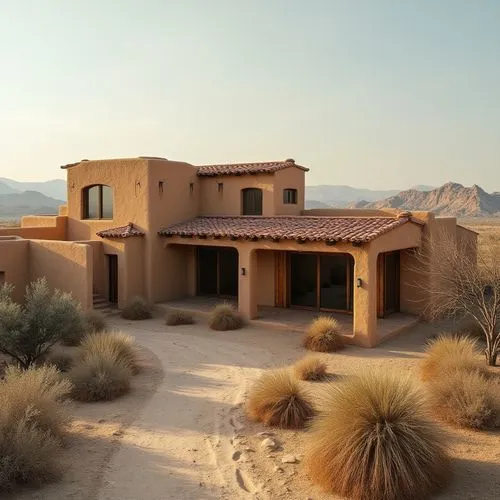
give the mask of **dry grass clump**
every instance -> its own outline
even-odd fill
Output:
[[[88,335],[82,340],[81,349],[83,358],[97,356],[102,353],[108,357],[115,357],[128,366],[133,374],[139,373],[139,362],[137,353],[133,338],[131,336],[121,332],[102,332]]]
[[[194,324],[194,319],[193,315],[188,312],[181,310],[173,310],[168,312],[166,316],[166,324],[170,326],[187,325]]]
[[[26,409],[30,409],[30,415],[29,423],[33,424],[43,432],[50,432],[53,436],[62,437],[68,418],[64,402],[70,394],[71,384],[66,378],[62,377],[59,371],[53,366],[44,366],[22,370],[13,366],[9,366],[6,371],[4,380],[0,382],[0,412],[7,410],[11,419],[20,420],[26,415]]]
[[[314,355],[311,355],[303,357],[294,364],[294,374],[298,379],[308,381],[317,381],[324,380],[327,376],[327,366],[322,357]]]
[[[68,380],[62,378],[57,370],[52,366],[43,366],[38,368],[31,368],[25,371],[12,367],[7,368],[4,379],[0,381],[0,493],[14,488],[16,484],[25,484],[36,485],[57,479],[61,471],[59,459],[61,440],[68,419],[63,402],[72,388]]]
[[[303,347],[310,350],[318,352],[334,352],[344,348],[344,342],[341,335],[341,331],[338,323],[334,318],[327,316],[320,316],[312,322],[303,340]]]
[[[347,379],[344,383],[330,383],[324,393],[320,415],[312,422],[305,462],[311,479],[326,490],[352,499],[389,500],[423,500],[446,484],[449,466],[439,429],[428,417],[423,396],[408,378],[398,374],[371,372]]]
[[[247,407],[247,413],[250,419],[261,422],[266,425],[284,428],[302,428],[314,416],[314,409],[304,394],[298,382],[286,368],[270,370],[261,376],[255,383],[250,392]]]
[[[468,371],[457,369],[445,373],[429,382],[430,401],[437,415],[446,422],[458,426],[480,430],[500,427],[500,383],[498,378],[489,377],[480,371]]]
[[[43,359],[43,364],[47,365],[51,365],[61,372],[65,372],[69,371],[75,360],[75,355],[67,350],[57,346],[55,346]]]
[[[108,330],[108,326],[107,321],[105,315],[101,312],[97,310],[92,309],[85,312],[84,315],[85,329],[87,333],[96,333],[103,332]]]
[[[443,371],[448,372],[458,369],[465,371],[475,371],[484,372],[488,370],[480,358],[480,353],[477,347],[476,341],[467,336],[454,336],[442,334],[431,342],[426,350],[427,355],[421,364],[421,376],[422,380],[429,380],[438,378]]]
[[[231,304],[225,303],[224,304],[220,304],[214,307],[210,314],[209,321],[209,327],[214,330],[223,331],[239,329],[243,327],[243,319],[236,309]]]
[[[151,308],[145,298],[140,297],[136,297],[122,310],[121,314],[122,318],[130,320],[139,320],[150,319],[152,316],[152,312]]]
[[[69,373],[69,377],[73,384],[73,388],[72,395],[74,399],[81,401],[91,401],[112,400],[124,394],[129,391],[132,372],[129,364],[125,361],[117,357],[116,353],[104,350],[99,352],[87,352],[74,366]]]

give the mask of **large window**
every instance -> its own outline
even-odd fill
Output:
[[[286,204],[297,204],[297,189],[289,188],[283,190],[283,203]]]
[[[242,190],[242,215],[255,215],[260,216],[263,212],[263,197],[262,190],[257,188],[247,188]]]
[[[113,219],[113,195],[111,187],[104,185],[96,185],[85,188],[83,191],[83,219]]]

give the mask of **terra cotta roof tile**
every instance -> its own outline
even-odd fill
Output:
[[[264,162],[256,163],[227,164],[213,165],[204,165],[196,167],[198,176],[211,176],[234,175],[243,175],[265,173],[272,173],[290,167],[296,167],[307,172],[309,169],[295,163],[294,159],[288,159],[283,161]]]
[[[103,238],[126,238],[136,236],[144,236],[145,234],[144,232],[135,227],[133,223],[130,223],[125,226],[118,227],[100,231],[95,234]]]
[[[279,216],[273,217],[231,216],[218,216],[216,217],[197,217],[188,221],[170,226],[160,231],[159,235],[164,236],[232,238],[285,240],[342,242],[363,243],[368,242],[389,231],[409,222],[418,222],[409,217],[392,218],[388,217],[339,217],[317,216]]]

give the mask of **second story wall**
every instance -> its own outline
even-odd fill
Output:
[[[147,159],[135,158],[137,159],[122,159],[86,161],[67,169],[68,199],[68,239],[72,241],[79,241],[97,239],[96,232],[110,228],[125,225],[132,222],[145,231],[148,231],[148,198]],[[109,206],[103,216],[87,217],[85,213],[86,194],[85,190],[92,186],[107,186],[111,188],[112,198],[112,214],[109,213]]]
[[[274,203],[276,215],[284,215],[299,216],[304,209],[305,189],[305,171],[298,168],[291,167],[278,171],[274,175]]]

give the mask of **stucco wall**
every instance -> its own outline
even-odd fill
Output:
[[[28,216],[21,219],[21,227],[0,228],[0,236],[18,236],[27,239],[62,240],[65,240],[67,235],[67,219],[63,216]]]
[[[70,242],[33,240],[29,242],[30,282],[41,277],[46,277],[50,287],[59,289],[63,291],[71,292],[74,298],[79,302],[84,310],[92,306],[92,248],[87,245]]]
[[[142,229],[147,230],[149,204],[148,199],[147,168],[148,160],[138,158],[136,159],[102,160],[83,162],[67,170],[68,182],[68,239],[72,241],[99,239],[96,232],[114,227],[125,225],[132,222]],[[102,184],[110,186],[113,191],[113,220],[83,220],[83,189],[94,184]]]
[[[11,240],[0,240],[0,272],[4,272],[5,282],[15,285],[13,299],[18,302],[22,302],[25,292],[25,288],[29,281],[29,240],[15,239]]]
[[[299,216],[304,209],[305,187],[305,172],[301,169],[293,167],[291,167],[278,171],[274,175],[274,195],[275,215],[288,215]],[[283,204],[283,190],[289,188],[297,190],[297,204]]]

